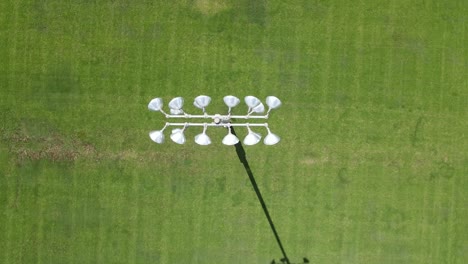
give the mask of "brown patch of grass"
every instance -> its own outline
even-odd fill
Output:
[[[99,162],[107,160],[130,161],[141,165],[151,163],[165,164],[169,165],[176,159],[175,154],[171,154],[154,151],[140,151],[132,149],[125,149],[117,151],[104,150],[99,150],[92,144],[76,138],[69,137],[56,133],[45,136],[33,136],[28,134],[24,130],[18,129],[10,134],[4,134],[3,139],[9,147],[9,151],[15,156],[17,164],[22,164],[27,161],[33,161],[46,160],[54,162],[74,162],[80,159],[86,159]],[[186,158],[187,153],[177,153],[177,160]]]
[[[26,135],[22,135],[16,131],[10,139],[11,144],[10,151],[16,155],[18,162],[23,162],[27,160],[37,161],[38,160],[48,160],[56,162],[71,162],[76,160],[80,157],[93,155],[96,151],[92,145],[88,143],[84,143],[78,140],[73,140],[69,142],[59,135],[54,135],[50,137],[31,137]]]
[[[300,161],[302,164],[311,166],[311,165],[324,163],[328,162],[328,157],[313,158],[309,157],[307,158],[305,158]]]
[[[322,164],[325,163],[330,162],[330,159],[329,150],[324,148],[320,153],[321,154],[315,153],[309,153],[305,155],[304,155],[303,159],[300,160],[300,163],[304,165],[310,166],[318,164]]]
[[[205,15],[213,15],[219,13],[219,12],[227,10],[231,8],[231,6],[229,2],[225,0],[195,0],[193,6],[194,4],[194,9],[200,12]]]

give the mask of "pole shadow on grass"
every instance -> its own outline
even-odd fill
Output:
[[[236,145],[235,143],[236,152],[248,175],[251,183],[254,189],[258,199],[263,209],[265,215],[268,221],[272,231],[280,248],[282,252],[283,256],[282,262],[287,264],[291,264],[287,256],[273,222],[268,210],[265,202],[259,189],[254,176],[250,168],[249,164],[247,160],[245,151],[240,140]],[[237,136],[233,126],[231,128],[232,133]]]

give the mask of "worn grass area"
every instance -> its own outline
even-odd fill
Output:
[[[148,112],[146,106],[151,98],[161,96],[166,102],[176,95],[187,98],[187,112],[196,112],[189,100],[202,93],[213,97],[209,112],[223,112],[222,96],[231,94],[241,97],[252,94],[262,98],[270,94],[278,96],[284,103],[281,109],[272,113],[270,127],[283,138],[279,145],[246,147],[247,157],[288,255],[294,263],[306,256],[314,263],[466,263],[468,259],[467,197],[468,153],[467,127],[468,105],[467,2],[462,0],[442,1],[231,1],[225,0],[163,1],[51,1],[4,0],[0,2],[0,255],[0,263],[266,263],[282,256],[234,148],[220,144],[225,131],[209,129],[214,145],[201,148],[191,140],[199,131],[188,129],[186,146],[153,144],[146,134],[163,126],[162,115]]]

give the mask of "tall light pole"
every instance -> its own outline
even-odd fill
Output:
[[[231,115],[232,108],[238,105],[240,101],[237,97],[230,95],[224,97],[223,99],[228,108],[227,114],[208,114],[205,109],[211,101],[211,97],[204,95],[196,97],[193,104],[198,108],[202,110],[203,114],[196,115],[187,113],[183,110],[184,100],[182,97],[173,98],[169,103],[170,112],[166,113],[163,109],[163,100],[160,98],[153,98],[148,105],[148,109],[152,111],[158,111],[165,115],[166,118],[181,119],[185,119],[186,122],[166,122],[164,126],[161,130],[151,131],[149,134],[151,139],[155,142],[160,144],[163,143],[165,138],[163,133],[166,128],[170,126],[179,127],[172,130],[170,137],[175,143],[182,144],[186,142],[184,131],[189,127],[203,127],[203,131],[195,137],[195,142],[200,145],[207,145],[211,144],[211,140],[206,132],[208,127],[223,127],[228,129],[228,133],[221,142],[225,145],[234,145],[240,141],[232,132],[232,127],[247,127],[248,133],[242,142],[246,145],[256,145],[260,140],[262,136],[251,129],[254,127],[263,127],[268,131],[263,141],[265,145],[272,145],[276,144],[280,141],[280,137],[272,133],[267,123],[252,123],[247,121],[262,119],[267,120],[269,116],[270,111],[281,106],[281,102],[277,97],[269,96],[266,99],[268,110],[264,115],[258,115],[265,112],[265,106],[259,99],[253,96],[245,96],[245,102],[248,107],[246,115]],[[234,119],[242,120],[247,122],[233,123]]]
[[[231,95],[226,96],[222,99],[228,108],[227,114],[208,114],[205,109],[211,101],[211,97],[204,95],[196,97],[193,104],[204,112],[200,115],[194,115],[186,113],[183,109],[184,101],[182,97],[173,98],[169,103],[170,113],[166,113],[163,109],[163,100],[160,98],[153,98],[148,105],[148,109],[152,111],[158,111],[165,115],[166,118],[183,119],[189,119],[189,121],[196,119],[208,119],[212,122],[166,122],[164,126],[161,130],[152,131],[148,134],[153,141],[160,144],[164,142],[164,131],[167,127],[172,126],[179,127],[172,130],[170,137],[172,141],[178,144],[184,144],[186,141],[184,134],[185,129],[189,127],[203,127],[202,133],[195,136],[195,142],[200,145],[208,145],[212,143],[210,138],[206,133],[208,127],[223,127],[228,129],[228,134],[223,138],[222,142],[224,145],[235,146],[237,154],[247,173],[256,194],[282,253],[283,257],[280,261],[286,264],[291,264],[288,258],[259,189],[249,165],[242,144],[239,140],[234,129],[236,127],[246,127],[248,132],[242,143],[246,145],[255,145],[261,141],[261,135],[253,131],[251,127],[263,127],[268,131],[263,141],[265,145],[275,145],[280,141],[280,137],[272,133],[267,123],[252,123],[248,122],[255,119],[268,119],[270,111],[281,106],[281,102],[276,96],[266,96],[266,103],[268,107],[267,112],[262,115],[265,111],[265,106],[259,99],[253,96],[246,96],[244,100],[248,108],[246,115],[232,115],[230,111],[240,103],[240,99]],[[234,119],[247,122],[233,123]],[[303,263],[309,263],[305,257]],[[274,259],[271,263],[275,263]]]

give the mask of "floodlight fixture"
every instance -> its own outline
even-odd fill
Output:
[[[164,135],[162,130],[158,130],[160,131],[151,131],[149,134],[150,138],[155,142],[159,144],[162,144],[164,141]]]
[[[205,107],[207,107],[211,101],[211,98],[209,96],[203,95],[199,95],[201,96],[196,97],[194,101],[194,106],[195,106],[200,109],[202,109],[205,114]]]
[[[177,98],[173,98],[169,103],[169,105],[170,109],[179,110],[181,110],[183,106],[184,102],[184,101],[182,97],[175,97]]]
[[[261,135],[252,131],[249,125],[247,125],[248,133],[246,137],[244,138],[243,143],[246,145],[254,145],[258,143],[261,139]]]
[[[184,111],[181,109],[170,109],[171,116],[172,115],[180,115],[184,114]]]
[[[277,97],[273,96],[267,96],[266,99],[266,104],[267,104],[269,108],[267,113],[269,113],[272,109],[276,109],[280,107],[282,103],[281,102]]]
[[[205,122],[203,131],[202,133],[195,136],[195,142],[200,145],[207,145],[211,144],[211,140],[207,134],[206,135],[207,125]]]
[[[239,141],[239,139],[233,133],[232,135],[232,130],[231,126],[228,126],[228,134],[223,138],[222,143],[225,145],[234,145],[238,143]]]
[[[211,140],[208,136],[207,134],[200,134],[195,137],[195,142],[200,145],[209,145],[211,144]]]
[[[164,114],[166,118],[205,119],[203,122],[185,122],[181,123],[167,122],[163,129],[149,132],[150,139],[159,144],[163,143],[165,138],[163,132],[167,126],[179,127],[172,130],[170,137],[172,141],[178,144],[183,144],[187,141],[184,132],[187,127],[196,126],[203,126],[203,132],[195,136],[195,143],[202,145],[207,145],[211,144],[211,139],[206,133],[207,128],[212,126],[217,127],[223,127],[228,129],[228,133],[221,142],[225,145],[235,145],[240,141],[232,132],[232,127],[237,126],[247,127],[248,133],[243,141],[245,145],[254,145],[261,141],[261,134],[252,131],[251,127],[262,127],[266,128],[268,132],[263,141],[266,145],[273,145],[279,142],[279,137],[271,132],[267,123],[256,123],[237,121],[242,120],[268,119],[270,110],[281,106],[281,101],[277,98],[273,96],[268,96],[266,102],[269,108],[267,113],[263,115],[258,114],[265,112],[265,106],[257,97],[251,96],[247,96],[243,99],[248,107],[247,115],[231,115],[231,109],[239,104],[241,100],[237,97],[232,95],[223,96],[223,101],[228,107],[228,114],[209,114],[204,110],[211,102],[211,98],[206,95],[199,95],[194,100],[194,106],[203,111],[203,114],[199,114],[195,115],[186,113],[183,109],[184,101],[183,97],[176,97],[171,100],[168,105],[170,109],[169,115],[163,111],[163,98],[153,98],[148,105],[148,109],[152,111],[159,111]],[[206,119],[211,119],[213,122],[206,122]]]
[[[277,144],[280,140],[280,137],[275,134],[272,133],[268,127],[266,127],[268,133],[267,136],[265,136],[264,140],[264,144],[267,145],[273,145]]]
[[[226,105],[231,108],[236,106],[240,103],[240,99],[234,96],[230,95],[226,96],[223,99]]]
[[[165,138],[163,133],[167,126],[168,126],[167,122],[166,124],[161,130],[153,131],[150,132],[149,135],[152,141],[157,142],[155,143],[161,144],[163,143]]]
[[[153,98],[148,105],[148,109],[152,111],[160,111],[162,110],[163,102],[161,98]]]
[[[248,114],[246,115],[250,115],[253,113],[263,113],[265,110],[265,108],[263,104],[257,97],[251,96],[246,96],[244,99],[245,102],[248,107]]]
[[[251,110],[250,114],[255,113],[263,113],[265,110],[264,104],[262,103],[259,104],[251,109]]]
[[[180,144],[184,144],[186,141],[184,134],[185,129],[187,126],[187,124],[186,123],[182,129],[178,128],[177,129],[173,129],[171,134],[170,137],[175,143]]]
[[[240,99],[234,96],[230,95],[223,97],[223,100],[228,107],[228,111],[229,115],[231,113],[231,109],[236,106],[240,103]]]
[[[253,96],[246,96],[244,99],[244,100],[246,104],[249,108],[250,109],[251,109],[259,105],[261,102],[257,97]]]

